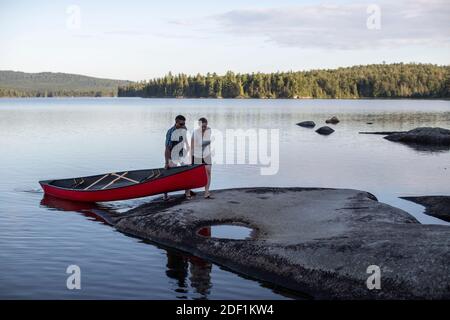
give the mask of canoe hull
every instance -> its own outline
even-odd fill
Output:
[[[40,182],[41,186],[46,194],[55,197],[68,200],[86,202],[100,202],[124,200],[149,196],[163,193],[189,189],[199,188],[205,186],[207,182],[207,177],[204,165],[200,165],[180,173],[141,183],[117,188],[102,190],[81,190],[62,188],[52,185],[44,181]]]

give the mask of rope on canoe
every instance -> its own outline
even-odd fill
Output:
[[[146,177],[141,180],[141,183],[145,181],[150,180],[154,175],[154,171],[152,168],[151,173],[150,175]]]
[[[127,177],[128,171],[120,175],[114,172],[115,173],[110,173],[106,174],[100,178],[95,181],[83,190],[87,190],[94,186],[107,177],[111,175],[111,176],[115,176],[116,178],[101,188],[102,190],[107,188],[113,184],[121,179],[124,179],[133,183],[136,184],[142,183],[142,182],[155,179],[159,177],[161,173],[160,169],[156,169],[156,175],[155,172],[152,168],[151,173],[152,174],[140,181],[135,180]],[[85,182],[82,178],[80,182],[77,182],[77,178],[74,178],[75,186],[76,187],[84,183]]]
[[[73,179],[74,181],[73,185],[72,183],[72,188],[76,188],[83,184],[86,181],[82,178],[80,178],[79,177],[80,181],[78,181],[78,178],[76,178]]]
[[[110,175],[114,175],[118,177],[117,178],[113,180],[101,188],[102,190],[105,189],[119,180],[125,177],[128,172],[128,171],[122,174],[123,175],[112,174]]]
[[[110,175],[109,173],[107,174],[106,174],[102,177],[97,180],[90,185],[83,190],[87,190],[98,183],[99,182]]]
[[[140,182],[133,179],[129,178],[123,175],[128,174],[126,173],[125,173],[121,176],[115,173],[110,174],[113,175],[117,177],[119,177],[123,179],[127,180],[136,184],[140,183]]]
[[[147,181],[153,180],[157,178],[161,175],[161,173],[160,169],[156,169],[156,173],[157,171],[156,175],[155,172],[152,168],[151,173],[151,174],[145,178],[141,180],[141,183]]]

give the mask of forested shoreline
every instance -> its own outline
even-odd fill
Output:
[[[287,72],[240,74],[229,71],[224,76],[214,73],[191,75],[182,74],[174,75],[170,73],[163,77],[139,82],[103,79],[79,75],[59,73],[28,73],[9,71],[0,71],[0,97],[116,97],[173,98],[284,98],[331,98],[335,99],[380,98],[413,98],[446,99],[450,98],[450,66],[441,66],[429,64],[399,64],[382,64],[348,67],[335,69]]]
[[[170,73],[164,77],[130,84],[130,85],[118,87],[118,97],[146,97],[189,98],[335,98],[450,98],[450,66],[440,66],[429,64],[400,64],[382,64],[350,67],[327,70],[319,70],[291,72],[236,74],[230,71],[221,76],[214,73],[192,76],[182,74],[174,75]]]

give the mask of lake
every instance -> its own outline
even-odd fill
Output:
[[[405,209],[424,224],[449,224],[423,214],[423,207],[398,198],[402,196],[450,195],[450,152],[446,150],[426,150],[388,141],[377,135],[360,135],[359,131],[387,131],[406,130],[421,126],[435,126],[450,128],[450,101],[431,100],[245,100],[104,98],[39,98],[35,99],[0,99],[0,173],[0,298],[11,299],[279,299],[305,298],[302,294],[290,292],[237,274],[204,260],[119,233],[96,217],[97,212],[123,212],[151,200],[147,198],[82,207],[67,205],[45,200],[37,181],[46,179],[74,177],[115,171],[162,167],[165,133],[178,113],[186,116],[189,129],[199,117],[206,116],[212,129],[279,129],[279,171],[273,175],[260,175],[260,165],[213,165],[212,189],[260,186],[279,186],[351,188],[369,191],[381,201]],[[336,131],[331,136],[322,136],[309,129],[296,126],[297,121],[312,120],[321,125],[334,114],[342,121],[333,127]],[[80,266],[82,274],[81,290],[67,290],[66,285],[66,267],[74,264]]]

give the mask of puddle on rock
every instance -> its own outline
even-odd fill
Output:
[[[237,225],[231,225],[214,225],[202,228],[197,231],[197,234],[204,237],[217,238],[223,239],[242,240],[248,239],[252,238],[252,234],[254,230],[248,227]]]

